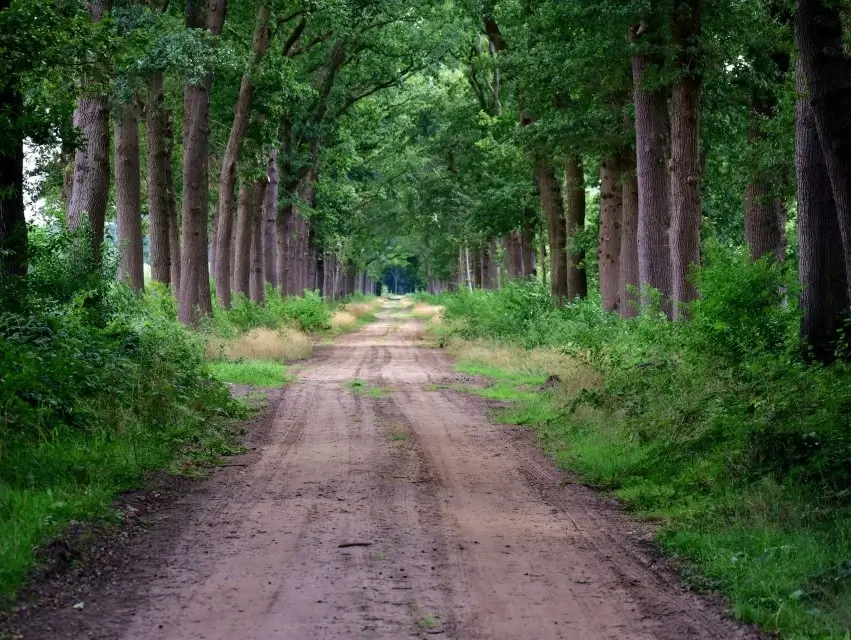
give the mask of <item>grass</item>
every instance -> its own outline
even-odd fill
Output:
[[[542,445],[562,468],[578,472],[584,482],[613,492],[637,517],[657,521],[660,548],[678,560],[689,583],[696,589],[723,592],[735,617],[794,640],[830,638],[848,640],[851,627],[851,532],[849,507],[838,504],[834,513],[824,513],[824,504],[814,500],[808,488],[764,478],[749,484],[716,488],[713,480],[723,459],[695,457],[684,462],[688,481],[652,471],[669,449],[628,437],[621,424],[612,417],[612,407],[589,399],[601,387],[601,378],[586,362],[555,350],[533,349],[452,338],[446,345],[459,360],[456,370],[487,379],[486,387],[455,386],[460,390],[511,404],[496,413],[502,423],[527,425],[537,430]],[[545,392],[529,389],[551,374],[558,375],[562,383]]]
[[[386,397],[385,390],[381,388],[372,386],[364,380],[354,379],[346,382],[346,386],[354,395],[367,395],[370,397],[379,399]]]
[[[4,475],[11,476],[18,470],[29,478],[26,483],[0,482],[0,603],[10,602],[35,562],[35,551],[45,541],[62,535],[69,523],[92,522],[118,522],[111,505],[118,494],[142,486],[146,473],[165,468],[175,473],[195,475],[202,466],[216,463],[224,456],[241,452],[236,440],[242,432],[234,421],[225,419],[199,420],[195,417],[177,415],[165,431],[153,430],[139,424],[128,424],[119,430],[100,429],[89,434],[60,428],[48,434],[38,445],[4,458]]]
[[[230,339],[213,338],[208,341],[207,350],[208,357],[216,358],[264,360],[283,362],[289,362],[308,358],[311,354],[313,346],[311,338],[306,333],[290,327],[285,327],[275,330],[263,327],[259,327]]]
[[[223,382],[248,385],[259,387],[274,388],[281,387],[292,379],[287,373],[287,368],[283,363],[260,360],[241,360],[237,361],[219,360],[208,363],[208,367],[213,377]]]
[[[402,425],[391,425],[390,430],[390,440],[394,442],[403,442],[408,440],[408,434],[406,428]]]

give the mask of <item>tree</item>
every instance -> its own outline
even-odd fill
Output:
[[[700,134],[700,100],[702,77],[700,54],[702,21],[701,16],[701,0],[679,0],[674,4],[673,41],[677,51],[674,67],[677,77],[672,88],[670,111],[671,136],[670,181],[670,240],[672,271],[672,293],[675,304],[673,310],[675,320],[681,318],[684,311],[683,305],[696,299],[699,293],[690,277],[690,270],[700,264],[701,189]]]
[[[141,219],[141,202],[140,198],[141,184],[139,141],[139,108],[135,95],[129,102],[119,105],[115,112],[114,164],[115,168],[116,204],[118,227],[118,239],[122,257],[119,273],[119,280],[126,281],[134,291],[141,292],[144,288],[143,253],[143,241]]]
[[[796,6],[796,38],[800,52],[801,69],[806,80],[810,105],[824,156],[824,164],[829,178],[837,213],[839,229],[842,242],[846,275],[851,272],[851,115],[851,59],[845,47],[843,20],[840,4],[818,0],[798,0]]]
[[[84,141],[77,149],[75,154],[71,196],[68,205],[68,224],[71,229],[79,228],[87,217],[90,227],[94,256],[99,259],[101,246],[103,242],[106,211],[109,194],[109,108],[108,97],[94,77],[86,77],[82,83],[82,95],[79,99],[74,113],[73,124],[82,134]],[[109,8],[107,0],[91,0],[87,5],[91,20],[95,23],[101,22]],[[89,72],[97,68],[95,63]]]
[[[208,281],[204,276],[207,272],[207,208],[208,204],[207,183],[207,167],[209,124],[209,92],[212,81],[212,75],[208,72],[188,83],[184,89],[184,138],[182,228],[181,282],[179,292],[179,319],[186,324],[197,324],[199,310],[208,306],[210,295]],[[194,29],[204,29],[214,36],[220,35],[224,20],[226,0],[194,0],[189,3],[186,20],[187,27]]]

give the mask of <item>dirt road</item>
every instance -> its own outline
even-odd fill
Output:
[[[54,624],[58,637],[91,637],[136,640],[398,639],[431,637],[464,640],[535,639],[725,639],[757,636],[723,618],[717,606],[683,591],[674,575],[655,565],[632,524],[595,493],[569,482],[529,442],[528,434],[491,424],[480,400],[433,387],[453,374],[449,360],[439,351],[422,345],[419,323],[387,309],[376,322],[321,349],[283,394],[268,425],[254,434],[256,451],[243,466],[224,469],[200,491],[184,498],[137,545],[134,565],[93,596],[82,612],[66,610]]]

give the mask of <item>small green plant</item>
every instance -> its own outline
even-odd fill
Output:
[[[346,385],[350,390],[353,393],[357,395],[367,395],[377,399],[385,397],[385,390],[379,387],[372,386],[365,381],[357,379],[347,381]]]
[[[237,361],[219,360],[208,363],[211,374],[218,380],[229,383],[251,385],[257,387],[275,388],[284,386],[291,379],[287,373],[287,367],[280,363],[262,360],[241,360]]]

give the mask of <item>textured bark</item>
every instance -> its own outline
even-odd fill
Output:
[[[181,281],[181,257],[180,224],[178,213],[176,194],[173,177],[173,170],[170,162],[167,168],[168,171],[167,182],[169,186],[169,199],[168,222],[170,265],[172,289],[175,297],[179,299],[179,292]],[[169,128],[169,136],[167,141],[169,146],[169,156],[171,156],[172,140],[172,135],[171,128]]]
[[[620,170],[617,158],[608,156],[602,161],[600,171],[600,218],[598,248],[599,280],[602,308],[607,311],[618,311],[620,304],[620,255],[623,206],[622,189],[619,182]]]
[[[126,282],[135,292],[144,290],[143,241],[141,218],[141,182],[139,136],[139,112],[136,104],[124,104],[118,106],[115,113],[114,136],[115,193],[118,233],[118,242],[122,257],[118,274],[119,280]]]
[[[519,257],[519,232],[513,231],[506,234],[503,239],[504,245],[504,257],[506,277],[510,280],[516,280],[520,278],[521,268]]]
[[[6,282],[8,278],[26,275],[28,264],[28,251],[27,230],[23,198],[24,177],[23,160],[23,138],[20,126],[20,119],[23,113],[23,98],[16,85],[16,79],[11,77],[0,80],[3,84],[0,90],[0,120],[7,118],[11,126],[6,128],[4,139],[0,140],[0,284]]]
[[[106,96],[87,96],[79,99],[73,118],[74,126],[80,130],[84,139],[83,146],[78,149],[75,154],[73,186],[68,208],[68,224],[70,229],[76,229],[82,225],[87,215],[91,232],[92,249],[95,258],[99,259],[104,236],[105,217],[109,193],[109,119],[108,102]]]
[[[565,157],[565,172],[567,195],[566,224],[567,264],[567,289],[570,301],[587,297],[587,277],[584,262],[585,257],[584,252],[570,249],[575,236],[585,228],[586,200],[584,170],[581,157],[568,153]]]
[[[841,330],[849,331],[845,325],[849,310],[848,280],[839,228],[838,213],[812,108],[804,94],[804,84],[799,63],[798,85],[801,97],[797,102],[796,123],[796,158],[799,229],[799,276],[802,289],[801,296],[802,317],[801,322],[801,338],[810,348],[815,359],[824,362],[832,362]]]
[[[520,260],[522,267],[521,273],[524,278],[528,278],[534,275],[536,262],[535,251],[535,236],[536,214],[535,210],[530,208],[526,212],[526,221],[521,229],[519,238]]]
[[[147,151],[147,196],[148,202],[151,275],[153,281],[167,284],[171,283],[171,257],[169,228],[170,200],[173,187],[169,180],[171,176],[171,146],[168,141],[171,135],[169,118],[164,106],[164,86],[162,73],[153,73],[148,81],[147,102],[145,107]]]
[[[554,171],[545,158],[537,158],[535,164],[535,172],[542,204],[546,217],[549,239],[551,267],[551,291],[557,303],[562,304],[569,295],[567,287],[566,222],[560,185],[555,176]]]
[[[698,58],[701,32],[701,0],[688,0],[675,3],[674,42],[679,49],[675,65],[681,75],[672,87],[670,122],[671,129],[670,190],[670,237],[672,276],[673,311],[675,320],[683,316],[684,310],[683,304],[693,301],[699,296],[690,276],[691,269],[700,264],[701,187],[701,165],[699,149],[700,131],[700,99],[702,79]]]
[[[483,289],[494,289],[496,276],[493,263],[493,251],[491,245],[486,245],[481,250],[481,281]]]
[[[276,276],[281,295],[285,296],[291,293],[289,286],[290,280],[290,263],[289,256],[292,239],[294,217],[292,205],[288,204],[279,205],[278,214],[276,220]]]
[[[635,171],[635,151],[629,150],[622,159],[622,218],[620,252],[619,296],[620,300],[619,311],[622,317],[627,318],[634,317],[638,314],[639,306],[639,298],[637,291],[639,284],[639,270],[637,237],[638,223],[638,186]]]
[[[79,228],[88,215],[93,255],[96,261],[100,260],[109,190],[109,109],[107,96],[92,91],[89,82],[84,81],[83,94],[79,99],[73,115],[73,126],[81,131],[84,143],[75,152],[73,180],[68,208],[68,225],[70,229]],[[101,21],[107,9],[106,0],[92,0],[86,4],[91,20],[96,23]]]
[[[231,295],[230,286],[230,237],[227,231],[232,220],[238,161],[251,113],[254,88],[251,71],[255,70],[262,61],[269,46],[269,33],[270,9],[267,2],[262,2],[258,8],[255,24],[252,49],[253,58],[250,70],[242,77],[230,131],[223,156],[219,182],[219,208],[218,217],[221,222],[222,233],[217,234],[215,271],[216,275],[216,293],[219,304],[225,308],[229,308]]]
[[[265,180],[241,184],[238,198],[235,243],[233,250],[235,256],[234,265],[234,291],[243,294],[246,298],[250,297],[251,263],[251,251],[254,221],[259,217],[262,199],[266,184]]]
[[[851,115],[851,58],[844,44],[844,32],[841,3],[818,0],[798,0],[796,7],[796,35],[800,53],[801,69],[805,78],[812,112],[824,156],[824,163],[829,177],[835,203],[844,256],[845,272],[851,274]]]
[[[638,229],[639,280],[642,288],[649,286],[659,290],[666,297],[671,296],[671,259],[668,233],[670,220],[669,215],[669,178],[666,153],[668,126],[665,92],[645,89],[645,74],[650,63],[649,56],[643,54],[632,57],[632,67],[634,84],[637,174],[639,194]],[[671,310],[665,305],[666,312]]]
[[[267,184],[261,183],[258,187],[257,202],[254,208],[251,224],[251,258],[249,291],[251,300],[257,304],[265,304],[265,257],[264,253],[265,201],[265,195],[267,191]]]
[[[209,287],[207,229],[208,221],[207,168],[209,133],[209,91],[212,79],[209,73],[200,84],[189,84],[184,89],[184,136],[181,274],[181,284],[179,292],[179,320],[185,324],[196,325],[199,313],[211,307]],[[187,17],[187,26],[191,28],[205,28],[214,35],[220,34],[224,18],[226,0],[207,0],[207,2],[190,1]]]
[[[277,288],[276,255],[277,251],[276,238],[276,225],[278,206],[279,177],[277,159],[277,155],[275,152],[270,159],[268,169],[268,185],[266,191],[263,208],[264,222],[263,226],[264,260],[264,267],[266,282]]]
[[[748,246],[751,259],[756,260],[770,254],[776,261],[784,261],[786,252],[785,224],[786,220],[786,208],[784,199],[772,197],[770,188],[763,180],[755,180],[748,185],[745,191],[745,211],[744,226],[745,238]]]

